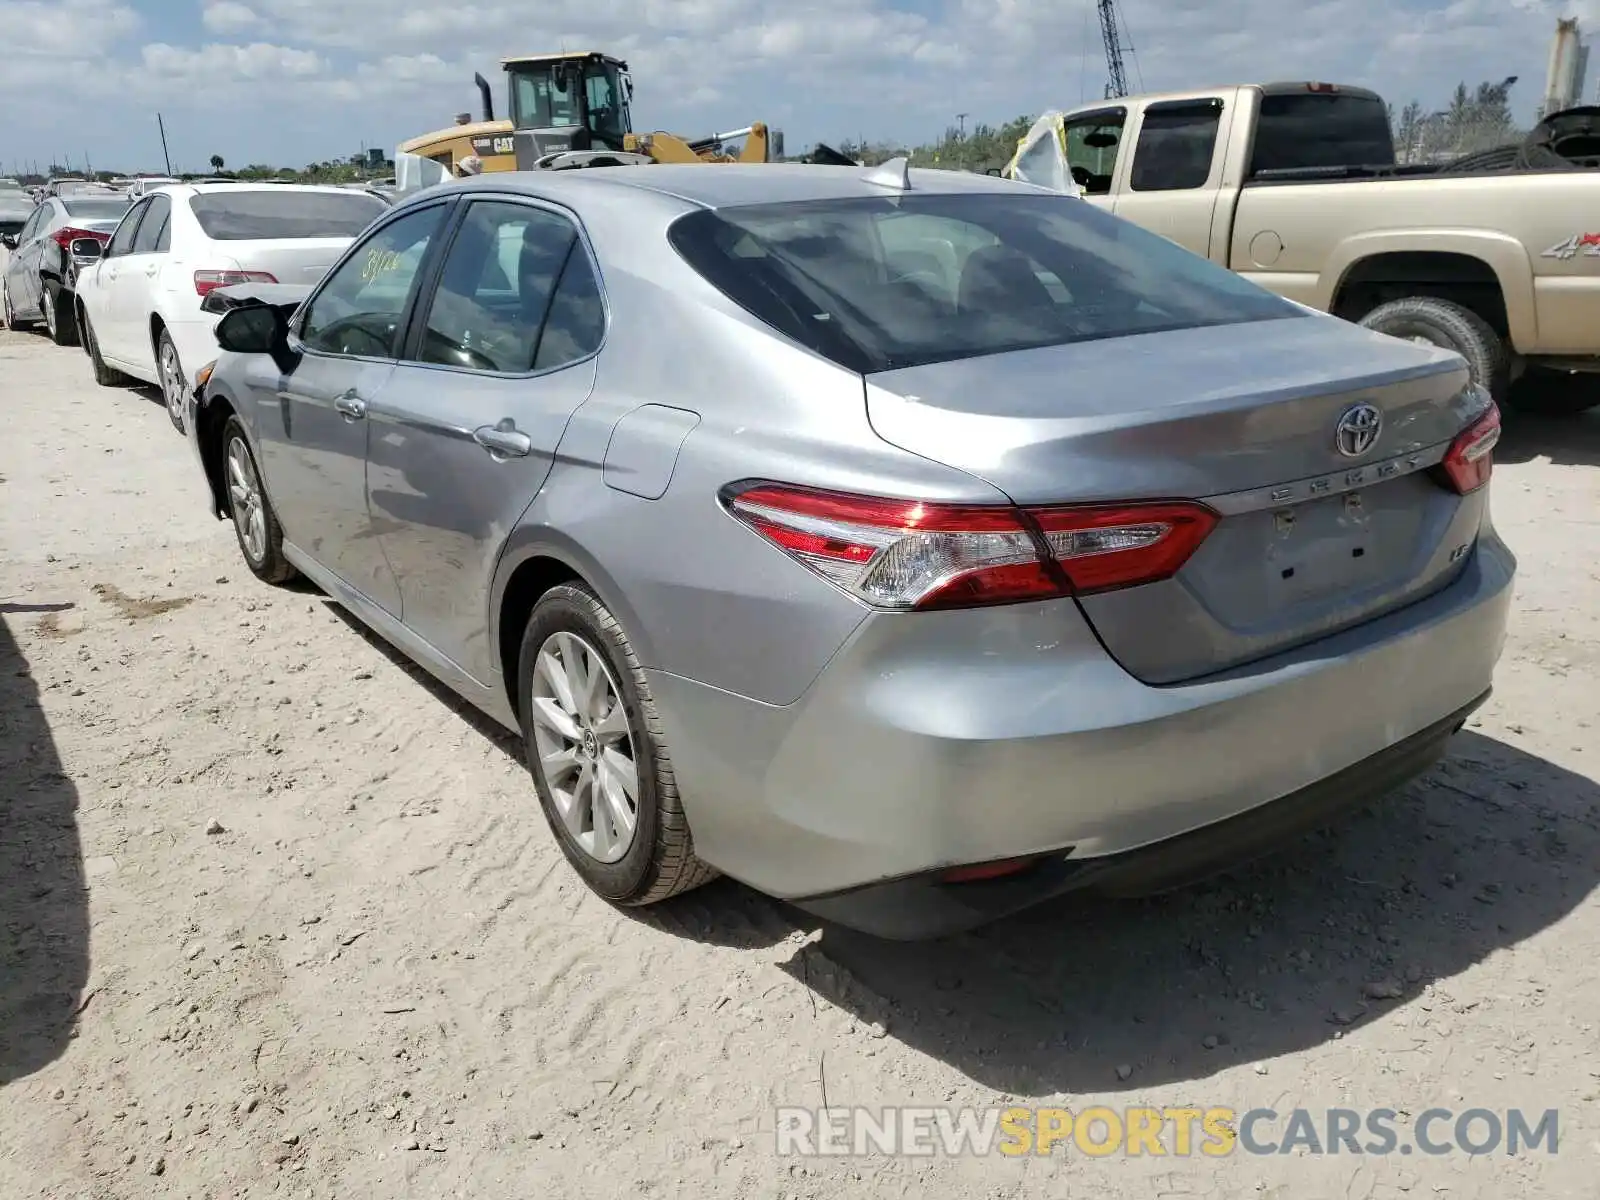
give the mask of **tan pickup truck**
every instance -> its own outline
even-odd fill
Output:
[[[1107,100],[1065,113],[1065,157],[1087,200],[1231,268],[1282,296],[1398,336],[1430,341],[1457,350],[1497,396],[1515,405],[1571,415],[1600,401],[1600,279],[1600,172],[1577,169],[1449,170],[1397,166],[1386,106],[1372,91],[1326,84],[1296,83],[1229,87]]]

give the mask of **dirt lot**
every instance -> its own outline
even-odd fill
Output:
[[[723,1197],[946,1196],[1593,1197],[1600,1158],[1600,686],[1600,416],[1567,426],[1523,423],[1510,434],[1495,487],[1498,520],[1522,559],[1519,600],[1495,698],[1432,775],[1344,826],[1198,891],[1138,904],[1067,902],[949,945],[889,946],[825,927],[726,880],[646,914],[615,912],[580,886],[549,838],[515,746],[353,625],[316,592],[268,589],[243,569],[229,528],[204,515],[197,473],[150,392],[95,388],[83,356],[30,336],[0,334],[0,1174],[9,1197]],[[1561,1110],[1558,1155],[1185,1157],[785,1160],[773,1154],[773,1106],[835,1103],[1271,1106]]]

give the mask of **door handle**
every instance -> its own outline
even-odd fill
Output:
[[[514,421],[508,416],[493,426],[483,426],[476,429],[473,434],[474,440],[493,455],[512,457],[526,456],[531,452],[532,442],[528,435],[516,429]]]
[[[145,268],[144,272],[148,277],[153,277],[159,272],[159,265],[150,265]]]
[[[352,389],[336,397],[334,401],[334,408],[348,420],[356,420],[364,417],[367,409],[367,403]]]

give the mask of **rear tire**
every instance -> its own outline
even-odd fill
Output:
[[[298,573],[282,552],[282,531],[261,480],[258,467],[241,422],[234,416],[229,416],[222,433],[222,476],[228,511],[242,555],[252,573],[265,582],[277,585],[290,581]]]
[[[156,341],[156,358],[164,404],[171,422],[181,436],[186,433],[183,421],[183,411],[189,384],[174,343],[168,331],[163,327]]]
[[[1600,404],[1600,374],[1558,371],[1540,368],[1530,368],[1509,391],[1507,402],[1509,407],[1531,414],[1555,418],[1576,417]]]
[[[519,709],[529,767],[545,816],[567,860],[594,892],[614,903],[627,906],[649,905],[711,881],[718,872],[698,859],[664,743],[663,728],[641,667],[620,625],[602,602],[582,584],[564,584],[549,590],[535,606],[521,641],[518,676]],[[588,678],[588,703],[570,680]],[[632,797],[620,780],[634,776]],[[535,719],[536,701],[547,719]]]
[[[44,314],[46,328],[53,342],[58,346],[69,347],[77,344],[77,332],[71,309],[65,302],[59,285],[46,282],[42,284],[43,294],[41,305]]]
[[[85,313],[82,319],[82,331],[91,362],[94,380],[97,384],[107,387],[118,387],[125,386],[130,382],[129,378],[119,371],[109,367],[104,361],[89,316]]]
[[[1359,323],[1364,327],[1407,340],[1420,341],[1454,351],[1467,361],[1473,380],[1488,389],[1497,402],[1505,398],[1509,377],[1509,354],[1503,340],[1481,316],[1456,302],[1429,296],[1411,296],[1385,303],[1367,313]]]

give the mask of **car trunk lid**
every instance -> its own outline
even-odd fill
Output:
[[[1222,515],[1216,528],[1174,578],[1080,599],[1082,609],[1111,653],[1132,673],[1150,683],[1170,683],[1222,670],[1358,623],[1427,595],[1453,578],[1478,528],[1483,494],[1461,497],[1437,483],[1428,470],[1473,416],[1465,364],[1455,355],[1378,335],[1330,318],[1311,316],[1086,342],[877,373],[867,378],[868,413],[877,434],[896,446],[980,476],[1023,505],[1180,498],[1206,501]],[[1375,412],[1380,426],[1373,445],[1362,448],[1358,427]]]
[[[281,284],[311,285],[317,283],[352,241],[349,237],[309,239],[248,241],[236,240],[214,243],[218,251],[238,264],[237,269],[250,272],[266,272]]]

